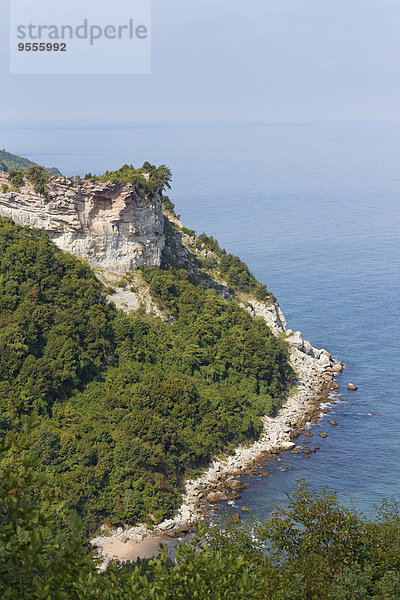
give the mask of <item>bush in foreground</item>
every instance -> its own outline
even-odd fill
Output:
[[[374,522],[360,514],[339,504],[336,494],[327,490],[317,494],[302,480],[291,497],[288,506],[277,511],[268,522],[239,525],[228,522],[222,527],[201,525],[192,540],[179,546],[174,565],[164,551],[158,558],[122,566],[114,564],[103,574],[97,572],[95,560],[88,551],[76,522],[63,523],[64,529],[60,536],[60,520],[53,510],[53,491],[49,481],[37,472],[37,464],[29,443],[33,422],[25,418],[20,433],[9,434],[1,445],[0,456],[5,466],[0,476],[0,598],[26,600],[150,600],[222,599],[249,600],[397,600],[400,596],[400,516],[398,503],[384,501]]]

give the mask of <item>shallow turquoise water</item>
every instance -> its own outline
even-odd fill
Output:
[[[170,195],[187,226],[213,235],[230,251],[239,255],[278,298],[291,328],[301,330],[314,346],[326,348],[348,365],[340,380],[344,401],[335,405],[329,417],[316,425],[315,432],[328,431],[327,440],[317,439],[321,450],[310,459],[294,455],[282,456],[268,466],[271,477],[253,483],[243,494],[238,506],[245,504],[253,509],[252,515],[260,519],[267,515],[272,504],[284,503],[296,480],[304,476],[314,486],[338,489],[343,501],[353,502],[368,514],[383,497],[400,496],[400,475],[398,447],[400,443],[400,410],[398,384],[400,349],[398,326],[400,311],[399,295],[400,273],[399,235],[400,229],[400,123],[332,123],[328,124],[188,125],[167,125],[75,128],[1,127],[1,147],[39,162],[57,166],[66,175],[102,171],[119,167],[123,163],[141,164],[144,160],[168,164],[174,172],[174,185]],[[348,380],[356,383],[360,388],[352,394],[345,389]],[[333,418],[340,424],[332,429],[327,421]],[[293,466],[293,471],[279,471],[282,465]]]

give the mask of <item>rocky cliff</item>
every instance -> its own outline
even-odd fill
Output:
[[[118,273],[144,265],[155,266],[160,265],[161,255],[165,242],[161,199],[157,198],[151,201],[138,195],[133,185],[111,182],[101,182],[83,181],[79,183],[72,179],[61,177],[51,177],[47,183],[48,199],[35,193],[33,185],[25,180],[24,185],[17,190],[13,190],[8,173],[0,173],[0,216],[12,218],[18,225],[47,230],[58,247],[88,261],[90,265]]]

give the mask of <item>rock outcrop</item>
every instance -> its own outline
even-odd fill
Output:
[[[46,229],[58,247],[88,261],[90,265],[118,273],[144,265],[159,266],[165,242],[161,199],[150,200],[143,198],[137,194],[133,185],[111,182],[77,181],[62,177],[51,177],[46,185],[49,191],[48,200],[35,193],[32,183],[27,182],[18,190],[5,191],[7,186],[12,187],[7,173],[0,173],[0,216],[12,218],[15,223],[37,229]]]
[[[278,303],[275,301],[269,304],[253,300],[250,305],[246,308],[252,317],[259,316],[263,317],[274,334],[277,335],[286,331],[286,321]]]

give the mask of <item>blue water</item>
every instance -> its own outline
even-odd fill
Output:
[[[322,449],[309,459],[291,454],[283,455],[267,466],[272,476],[261,481],[253,480],[234,510],[246,503],[256,518],[265,518],[273,504],[282,504],[298,478],[305,477],[313,486],[337,489],[343,502],[352,502],[368,514],[383,497],[400,496],[399,448],[400,444],[400,409],[398,385],[399,352],[400,222],[400,123],[372,123],[304,124],[187,124],[72,127],[0,126],[0,147],[51,166],[55,165],[66,175],[100,172],[118,167],[124,163],[142,164],[145,160],[168,164],[174,172],[174,184],[170,195],[187,226],[213,235],[230,251],[239,255],[278,298],[291,328],[301,330],[314,346],[326,348],[348,366],[340,379],[343,402],[336,404],[329,416],[316,425],[314,432],[328,431],[328,439],[313,438]],[[359,386],[357,393],[346,391],[348,380]],[[293,466],[293,471],[279,471],[282,465]],[[331,418],[339,422],[335,429],[328,424]]]

